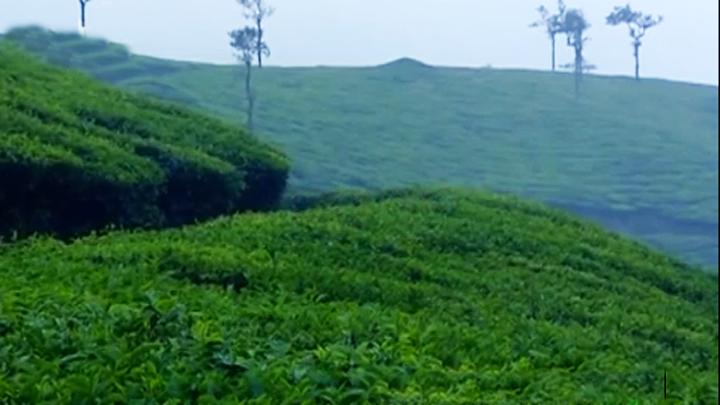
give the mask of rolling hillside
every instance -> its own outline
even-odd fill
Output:
[[[373,68],[265,68],[256,75],[259,98],[257,123],[263,139],[283,148],[294,162],[289,181],[290,192],[324,191],[350,187],[372,189],[421,184],[469,185],[539,199],[590,218],[692,262],[716,268],[718,259],[718,114],[718,88],[648,79],[638,83],[626,78],[586,77],[583,98],[574,99],[571,80],[563,74],[507,70],[436,68],[409,60],[401,60]],[[241,77],[237,67],[175,62],[134,55],[117,44],[29,28],[12,31],[6,36],[54,62],[80,69],[114,84],[173,100],[240,124],[243,119]]]
[[[384,191],[297,195],[345,186],[372,188],[400,183],[443,181],[482,185],[512,168],[521,175],[530,152],[510,158],[525,148],[508,140],[528,142],[529,135],[493,134],[532,116],[530,110],[511,115],[486,102],[465,122],[488,126],[465,129],[465,145],[487,145],[484,154],[462,153],[455,130],[419,141],[426,128],[414,125],[451,126],[459,107],[420,104],[414,112],[400,100],[443,86],[442,98],[461,91],[453,75],[499,74],[485,90],[511,85],[494,83],[510,73],[442,70],[407,60],[372,69],[266,69],[260,78],[268,95],[318,98],[315,106],[267,98],[277,111],[262,107],[262,119],[288,127],[297,118],[299,140],[265,127],[276,144],[307,145],[307,158],[293,173],[293,192],[278,206],[291,165],[283,154],[234,126],[183,107],[108,87],[83,74],[48,65],[0,40],[0,231],[11,233],[51,232],[72,236],[110,223],[126,227],[177,226],[172,229],[117,230],[67,241],[39,235],[0,243],[0,403],[387,404],[502,404],[573,403],[654,404],[662,400],[664,374],[670,401],[708,405],[718,403],[718,277],[560,210],[512,197],[453,188],[398,188]],[[203,82],[223,83],[222,68],[169,62],[134,56],[115,45],[64,35],[28,30],[19,32],[52,62],[86,67],[97,76],[131,87],[153,83],[156,92],[174,91],[202,111],[211,108],[192,101],[213,93],[177,83],[163,84],[150,77],[185,81],[214,70],[222,73]],[[582,197],[599,205],[579,206],[583,183],[569,180],[556,190],[522,177],[504,177],[506,189],[527,188],[527,194],[557,193],[555,204],[605,212],[603,219],[625,222],[607,196],[589,193]],[[355,80],[364,96],[388,87],[398,91],[372,103],[344,104],[339,92],[332,108],[319,102]],[[541,133],[556,147],[575,142],[614,150],[578,127],[589,118],[582,115],[560,141]],[[697,203],[684,211],[660,204],[651,209],[676,213],[674,232],[691,223],[704,225],[705,205]],[[646,199],[626,201],[636,223],[654,221],[658,214],[641,210]],[[555,158],[562,163],[572,154],[578,166],[598,157],[566,147]],[[376,114],[387,128],[403,123],[407,132],[365,131]],[[353,107],[384,105],[386,110],[360,110],[348,126],[337,117],[351,117]],[[591,107],[591,97],[571,107],[588,114],[607,104]],[[290,71],[299,74],[295,91],[282,90]],[[537,139],[534,152],[546,160],[551,147]],[[663,196],[663,188],[644,187],[646,198]],[[658,143],[679,151],[695,141]],[[368,148],[361,162],[352,152],[360,145]],[[611,179],[608,167],[598,167],[598,179]],[[655,162],[637,161],[634,166],[657,169]],[[308,95],[308,83],[325,95]],[[347,143],[362,132],[372,136]],[[632,143],[623,152],[643,150]],[[219,216],[202,224],[187,224]]]
[[[24,53],[0,42],[0,198],[0,237],[45,232],[63,236],[71,236],[102,228],[111,224],[123,227],[150,227],[178,225],[238,211],[269,209],[277,203],[285,188],[288,166],[285,156],[237,128],[180,107],[123,92],[95,81],[83,74],[45,65]]]
[[[640,245],[563,214],[506,197],[452,190],[387,192],[380,195],[338,196],[299,203],[297,211],[240,215],[180,229],[89,237],[68,245],[52,239],[34,239],[0,249],[0,403],[58,403],[115,402],[172,403],[401,404],[660,403],[663,393],[663,372],[668,372],[668,398],[679,403],[717,404],[717,277],[693,270]]]

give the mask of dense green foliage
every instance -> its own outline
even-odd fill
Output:
[[[717,277],[688,268],[641,246],[560,213],[505,197],[448,190],[391,192],[372,196],[353,195],[298,204],[303,211],[240,215],[181,229],[89,237],[69,245],[53,240],[37,239],[1,248],[0,266],[0,402],[21,403],[61,402],[66,403],[115,403],[143,399],[142,403],[237,403],[312,404],[391,403],[400,404],[659,403],[662,394],[664,370],[668,370],[670,398],[697,404],[717,404]]]
[[[259,133],[288,152],[294,162],[290,178],[291,191],[329,191],[339,187],[382,188],[430,183],[478,186],[538,199],[566,208],[694,262],[717,267],[718,145],[718,88],[655,80],[636,82],[629,78],[586,77],[581,100],[574,99],[572,78],[564,74],[504,70],[434,68],[409,60],[372,68],[263,68],[255,77],[258,94],[256,124]],[[166,61],[133,55],[118,45],[67,34],[54,34],[36,29],[20,29],[7,35],[57,63],[81,69],[112,83],[190,105],[240,123],[243,119],[242,79],[236,67]]]
[[[717,278],[602,229],[543,206],[496,195],[454,190],[403,189],[371,194],[360,192],[301,197],[292,194],[278,212],[243,214],[176,229],[95,234],[69,243],[37,236],[0,248],[0,403],[233,403],[298,404],[657,403],[662,395],[664,371],[668,372],[670,399],[709,405],[718,402]],[[283,155],[234,127],[180,107],[110,89],[81,74],[54,69],[0,43],[0,232],[51,230],[70,235],[112,223],[123,226],[177,225],[229,212],[273,207],[284,189],[289,164]],[[457,131],[435,99],[393,119],[403,97],[417,98],[437,85],[462,100],[457,75],[467,83],[494,72],[440,71],[408,60],[375,69],[263,70],[266,131],[303,159],[294,173],[294,190],[319,190],[339,186],[375,187],[424,180],[493,185],[492,176],[509,180],[497,187],[576,206],[583,191],[591,209],[615,210],[619,200],[635,215],[650,207],[680,225],[654,228],[670,232],[691,224],[712,225],[703,200],[672,207],[664,185],[637,197],[627,183],[617,191],[608,182],[615,173],[603,166],[596,185],[614,190],[618,202],[587,190],[559,166],[555,168],[565,183],[524,176],[523,162],[514,162],[517,178],[506,178],[509,162],[492,161],[499,170],[478,176],[491,156],[508,156],[531,139],[518,133],[531,112],[480,111],[490,122],[466,116],[466,124],[483,126],[480,141]],[[53,62],[87,69],[97,77],[233,116],[222,104],[236,95],[189,86],[192,81],[231,87],[229,68],[171,63],[132,55],[117,45],[65,35],[54,36],[32,29],[12,33]],[[552,148],[579,140],[609,152],[607,133],[574,133],[589,118],[567,115],[563,141],[547,136],[530,144],[543,159]],[[383,117],[374,105],[349,102],[331,83],[361,86],[367,97],[396,82],[398,93],[383,98]],[[577,143],[558,150],[556,164],[589,171]],[[706,146],[705,131],[682,142],[686,158],[702,156],[692,147]],[[673,242],[701,246],[711,238],[696,228]],[[449,135],[428,137],[419,119],[439,120]],[[718,172],[702,173],[677,194],[692,193]],[[609,112],[585,104],[581,101],[574,114],[594,112],[601,125]],[[654,164],[633,162],[642,169],[639,182],[655,179]],[[293,87],[301,106],[275,100]],[[643,149],[644,137],[626,151],[619,161]],[[387,126],[370,132],[368,118]],[[698,114],[695,130],[706,124],[707,114]],[[281,127],[301,138],[279,137]],[[635,123],[651,132],[658,129],[641,120]],[[214,91],[216,101],[196,102]],[[369,108],[353,119],[352,108]],[[392,136],[399,122],[408,129]],[[326,134],[312,138],[311,128]],[[283,91],[283,80],[296,83]],[[349,138],[361,133],[378,137]]]
[[[112,89],[78,73],[69,72],[41,64],[29,56],[0,43],[0,236],[16,233],[51,232],[64,237],[108,226],[158,226],[182,224],[240,210],[269,208],[276,204],[285,187],[288,165],[283,155],[234,127],[185,109]]]

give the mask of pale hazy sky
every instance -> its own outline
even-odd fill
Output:
[[[416,58],[430,64],[477,67],[484,66],[537,69],[547,69],[549,64],[549,41],[542,30],[527,27],[537,16],[535,9],[541,2],[554,8],[553,0],[268,0],[277,11],[267,24],[267,40],[273,52],[268,64],[286,66],[341,65],[375,65],[406,56]],[[133,52],[167,58],[222,63],[233,62],[233,55],[228,45],[227,32],[244,24],[241,11],[235,0],[92,0],[88,7],[88,34],[129,45]],[[641,50],[642,72],[644,76],[713,84],[718,85],[718,0],[634,0],[629,4],[643,11],[664,16],[666,21],[648,32]],[[597,74],[632,74],[633,63],[631,46],[626,27],[606,27],[604,19],[614,5],[623,4],[628,0],[567,0],[568,6],[583,9],[592,26],[587,34],[592,38],[587,45],[586,59],[598,67]],[[19,25],[38,24],[57,30],[76,30],[78,25],[78,0],[0,0],[0,32]],[[558,55],[559,63],[571,62],[571,50],[560,43]]]

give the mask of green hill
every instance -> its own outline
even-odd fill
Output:
[[[717,268],[718,252],[718,137],[718,88],[665,81],[587,76],[581,100],[574,99],[572,80],[564,74],[508,70],[435,68],[406,58],[394,63],[372,68],[265,68],[256,75],[259,98],[257,124],[264,139],[282,147],[294,161],[289,180],[290,191],[325,191],[345,187],[373,189],[431,183],[477,186],[541,200],[585,216],[693,262]],[[9,32],[8,37],[57,63],[78,68],[117,85],[181,102],[238,123],[243,121],[242,78],[236,67],[174,62],[134,55],[119,45],[69,34],[55,34],[32,27]]]
[[[700,404],[717,404],[717,277],[688,268],[642,246],[560,213],[505,197],[448,190],[404,191],[296,202],[303,211],[240,215],[181,229],[89,237],[68,245],[54,240],[38,239],[0,248],[0,402],[9,403],[117,403],[257,403],[318,404],[389,403],[400,404],[659,403],[663,394],[663,373],[667,371],[669,400]]]
[[[109,88],[81,74],[43,65],[29,56],[0,43],[0,190],[0,236],[38,232],[51,232],[65,237],[110,225],[151,227],[182,224],[240,210],[255,210],[269,208],[276,204],[285,187],[288,165],[283,155],[234,127],[179,107]]]

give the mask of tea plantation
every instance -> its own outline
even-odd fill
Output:
[[[668,398],[695,404],[717,404],[717,279],[594,226],[540,206],[487,194],[444,189],[431,191],[409,190],[301,203],[299,211],[239,215],[179,229],[89,237],[68,245],[52,239],[34,239],[1,248],[0,257],[0,403],[95,403],[400,404],[659,403],[663,394],[663,372],[668,371]]]
[[[256,72],[258,134],[265,140],[282,147],[293,161],[288,183],[290,193],[325,192],[343,188],[380,189],[431,184],[481,187],[544,201],[596,221],[606,227],[638,239],[684,260],[717,269],[718,257],[718,87],[649,79],[636,82],[629,78],[587,75],[580,100],[574,97],[572,78],[562,73],[496,69],[471,69],[432,67],[405,58],[386,65],[361,68],[284,68],[268,66]],[[122,87],[159,96],[240,123],[244,122],[242,75],[238,67],[173,61],[135,55],[119,44],[31,27],[9,31],[5,37],[52,62],[88,72],[95,77]]]
[[[232,126],[176,106],[169,105],[109,88],[82,74],[62,70],[39,63],[29,56],[0,43],[0,236],[47,232],[63,236],[70,236],[113,224],[122,227],[151,227],[183,224],[241,210],[258,210],[274,207],[284,190],[289,164],[283,154]]]
[[[451,188],[404,188],[378,192],[341,192],[311,196],[294,193],[353,183],[331,179],[358,170],[351,160],[345,173],[319,160],[320,172],[295,170],[294,191],[281,200],[291,166],[283,153],[230,124],[181,107],[106,87],[85,75],[46,65],[0,40],[0,237],[0,357],[0,404],[537,404],[654,404],[662,401],[665,373],[670,403],[711,404],[718,403],[718,277],[593,224],[543,205],[489,193]],[[717,198],[716,189],[700,196],[692,193],[718,172],[701,173],[684,191],[698,198],[677,212],[676,220],[709,224],[718,211],[706,210],[706,199]],[[80,40],[75,45],[104,53],[111,65],[124,50],[101,42]],[[145,58],[131,63],[144,69],[169,69],[169,63]],[[689,144],[706,145],[707,130]],[[662,197],[666,183],[648,193]],[[656,208],[672,214],[667,200]],[[363,167],[386,170],[366,160]]]

